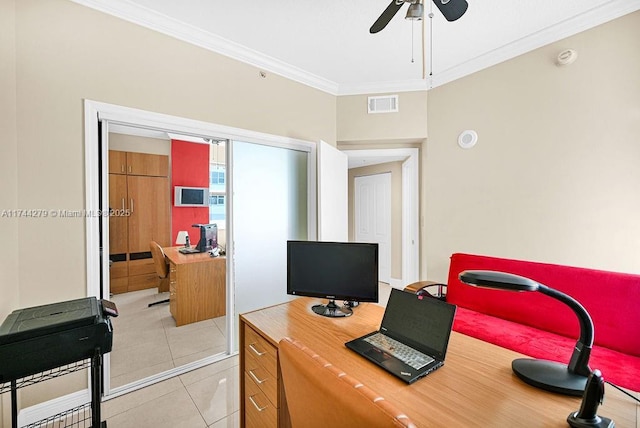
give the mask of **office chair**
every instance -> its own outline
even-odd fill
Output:
[[[280,340],[278,352],[283,383],[292,426],[303,426],[307,428],[323,428],[331,425],[375,428],[402,427],[415,427],[414,423],[393,405],[371,389],[328,362],[300,342],[287,338]]]
[[[405,286],[404,291],[424,296],[431,297],[435,298],[439,300],[446,301],[446,294],[447,284],[439,283],[431,281],[419,281]],[[431,288],[435,288],[435,292],[430,292],[428,289]]]
[[[164,252],[159,244],[154,241],[150,241],[150,248],[156,271],[160,281],[158,287],[158,292],[169,291],[169,266],[166,260]],[[170,299],[166,299],[148,304],[148,307],[164,303],[170,302]]]

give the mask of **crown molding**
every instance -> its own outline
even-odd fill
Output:
[[[468,61],[434,74],[426,79],[414,79],[403,81],[375,82],[348,84],[339,84],[286,63],[168,16],[142,6],[123,0],[70,0],[76,3],[108,14],[231,58],[336,96],[396,92],[420,91],[434,88],[500,63],[530,51],[573,35],[640,9],[640,3],[636,0],[614,0],[533,34],[478,56]]]
[[[343,84],[339,85],[337,95],[340,96],[370,94],[393,93],[401,92],[422,91],[429,89],[428,82],[422,79],[410,79],[412,80],[380,82],[369,82],[350,84]]]
[[[470,60],[435,74],[429,79],[427,85],[429,89],[437,87],[482,70],[536,49],[558,41],[605,23],[630,13],[640,10],[640,3],[636,0],[612,0],[607,3],[525,37],[488,52]]]
[[[73,2],[136,24],[175,38],[191,44],[217,53],[256,67],[262,70],[272,72],[297,82],[337,96],[338,87],[336,83],[251,49],[244,46],[148,8],[123,0],[70,0]]]

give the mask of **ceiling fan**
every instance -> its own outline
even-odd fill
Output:
[[[388,6],[370,28],[370,33],[376,33],[384,29],[399,10],[405,2],[410,4],[406,17],[408,19],[422,19],[424,13],[423,4],[423,0],[392,0]],[[467,0],[433,0],[440,11],[448,21],[454,21],[460,18],[466,12],[468,5]]]

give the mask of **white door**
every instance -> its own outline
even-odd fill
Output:
[[[318,146],[317,179],[318,193],[318,241],[327,241],[344,242],[348,241],[348,160],[347,155],[321,140]]]
[[[379,244],[379,280],[390,284],[391,276],[391,238],[390,234],[391,228],[391,197],[390,193],[391,183],[391,173],[385,173],[355,178],[355,238],[357,242],[370,242]]]

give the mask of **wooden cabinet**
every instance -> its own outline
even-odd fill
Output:
[[[126,159],[127,152],[111,150],[109,150],[109,174],[127,174],[127,157]]]
[[[170,194],[168,174],[168,156],[117,151],[109,151],[109,206],[111,214],[109,218],[109,248],[110,260],[122,266],[110,272],[111,292],[116,293],[157,287],[159,282],[150,253],[149,243],[153,240],[164,246],[170,245]]]
[[[159,283],[159,278],[155,270],[155,266],[152,258],[147,258],[143,258],[129,261],[128,274],[129,272],[128,281],[128,291],[133,291],[150,288],[158,287]]]
[[[122,293],[128,291],[128,261],[124,260],[125,261],[119,261],[113,262],[110,268],[110,291],[115,294]]]
[[[169,263],[169,277],[170,311],[178,326],[226,315],[226,258],[222,257],[213,258],[206,253],[183,255],[178,252],[178,247],[163,248]]]
[[[168,246],[170,242],[170,197],[169,182],[168,177],[127,176],[128,206],[130,214],[128,218],[128,253],[149,252],[149,243],[153,240],[162,246]]]
[[[109,174],[109,206],[110,210],[109,223],[109,248],[110,254],[123,254],[128,252],[128,213],[127,208],[128,204],[127,181],[127,177],[123,175]]]
[[[169,161],[168,156],[142,153],[128,152],[109,150],[109,174],[116,174],[140,175],[151,176],[163,176],[165,177],[169,175]]]
[[[277,362],[277,348],[269,342],[255,330],[246,324],[242,322],[241,331],[242,351],[241,370],[243,393],[242,397],[244,410],[244,427],[277,427],[282,425],[279,421],[279,407],[278,391],[279,385],[278,381],[280,377]]]

